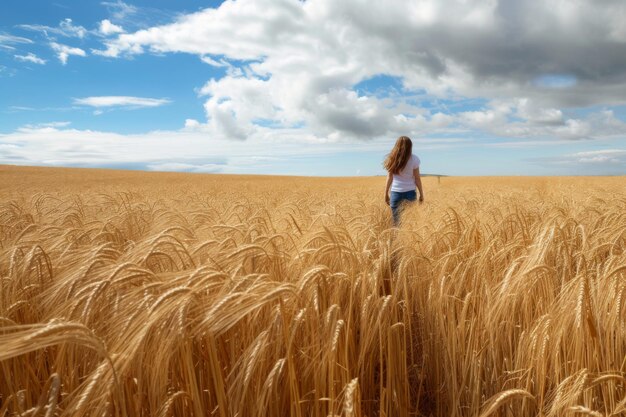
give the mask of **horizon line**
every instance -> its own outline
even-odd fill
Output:
[[[230,176],[253,176],[276,177],[293,177],[316,178],[362,178],[385,177],[385,173],[369,175],[318,175],[296,174],[241,173],[207,172],[200,172],[178,171],[135,169],[130,168],[94,167],[66,166],[34,165],[0,164],[0,169],[5,167],[14,168],[58,169],[83,170],[100,170],[124,172],[167,174],[217,175]],[[515,177],[519,178],[528,177],[543,177],[554,178],[577,177],[626,177],[626,174],[579,174],[557,175],[533,174],[494,174],[472,175],[457,175],[441,174],[421,173],[422,177],[474,178],[485,177]]]

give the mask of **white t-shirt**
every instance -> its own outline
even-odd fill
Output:
[[[418,168],[420,165],[420,159],[414,154],[412,154],[405,166],[398,174],[393,174],[393,179],[391,187],[391,191],[400,192],[413,191],[416,187],[415,182],[415,178],[413,174],[414,169]]]

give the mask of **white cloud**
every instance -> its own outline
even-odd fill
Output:
[[[51,42],[50,45],[52,49],[56,52],[58,58],[63,65],[66,65],[68,60],[69,56],[77,56],[86,57],[86,52],[81,49],[76,47],[72,47],[54,42]]]
[[[55,129],[69,126],[72,123],[68,121],[55,121],[57,122],[52,122],[33,124],[28,124],[20,128],[20,131],[29,131],[45,129],[51,128]]]
[[[22,29],[41,32],[46,36],[50,38],[50,34],[69,37],[83,38],[90,32],[82,26],[78,25],[74,25],[72,19],[68,18],[62,20],[57,27],[53,27],[44,25],[30,24],[24,24],[17,26]]]
[[[559,136],[564,138],[573,139],[581,139],[590,137],[592,131],[591,124],[583,120],[567,119],[564,124],[556,128],[555,133]]]
[[[189,131],[197,131],[202,129],[204,125],[197,120],[193,119],[186,119],[184,124],[184,128]]]
[[[547,108],[539,106],[527,98],[522,98],[517,101],[516,105],[517,115],[522,118],[531,122],[551,124],[559,124],[563,122],[564,115],[561,110],[554,108]]]
[[[224,164],[198,164],[182,163],[167,162],[163,163],[148,164],[147,169],[154,171],[192,172],[197,173],[213,173],[222,172],[224,169]]]
[[[306,171],[301,161],[319,161],[332,154],[358,151],[380,154],[380,160],[394,142],[387,138],[366,142],[345,138],[331,142],[298,129],[287,129],[276,131],[261,127],[246,141],[234,141],[224,137],[217,137],[202,129],[196,130],[153,131],[141,134],[130,134],[126,135],[108,132],[72,129],[57,123],[25,126],[10,134],[0,134],[0,146],[4,147],[0,155],[0,164],[102,167],[131,167],[142,169],[200,172],[251,173],[265,172],[303,174],[313,174],[317,171]],[[461,139],[415,138],[414,147],[420,151],[444,147],[467,146],[468,142]],[[382,172],[382,165],[376,164],[368,172]]]
[[[0,47],[10,50],[15,50],[15,48],[9,45],[16,44],[31,44],[34,42],[29,39],[24,37],[16,36],[5,34],[0,34]]]
[[[611,164],[626,164],[626,149],[605,149],[607,150],[584,151],[567,155],[567,157],[578,163],[589,164],[602,164],[606,163]]]
[[[40,65],[45,65],[47,61],[43,59],[32,53],[28,53],[25,55],[14,55],[14,58],[19,61],[24,62],[28,62]]]
[[[259,120],[278,129],[300,125],[315,135],[323,135],[330,139],[348,135],[370,139],[378,135],[421,134],[453,125],[515,137],[537,134],[552,134],[573,139],[594,135],[582,121],[565,118],[563,108],[587,105],[626,103],[626,42],[615,44],[625,24],[614,15],[623,15],[623,8],[611,2],[600,5],[590,0],[583,0],[570,7],[552,5],[539,0],[524,2],[421,0],[410,4],[397,0],[364,6],[360,0],[311,0],[304,2],[293,0],[241,0],[177,17],[173,23],[123,34],[105,41],[105,49],[93,53],[113,57],[149,53],[183,52],[197,55],[208,65],[227,68],[227,76],[209,81],[201,91],[208,96],[205,106],[208,129],[240,140],[253,135]],[[406,96],[422,90],[427,96],[446,99],[481,97],[490,99],[490,108],[461,113],[426,110]],[[381,98],[355,94],[352,90],[355,84],[380,74],[398,77],[404,90],[397,97]],[[498,102],[505,103],[503,108],[492,107]]]
[[[223,59],[217,60],[213,59],[209,56],[201,56],[201,61],[212,66],[217,67],[229,67],[232,65]]]
[[[69,122],[54,122],[24,126],[11,134],[0,134],[0,164],[127,168],[166,171],[242,173],[256,173],[323,174],[315,165],[333,155],[379,155],[380,162],[393,144],[393,138],[379,138],[366,142],[353,138],[343,137],[332,140],[322,136],[315,136],[301,129],[284,129],[276,130],[259,126],[247,141],[234,141],[224,136],[216,136],[199,121],[188,121],[183,129],[171,131],[155,131],[139,134],[126,134],[69,128]],[[573,145],[569,140],[538,141],[531,146],[550,145],[552,150],[562,149],[564,153],[561,157],[539,158],[527,161],[562,174],[626,174],[626,138],[614,140],[605,139],[595,142],[578,142],[576,146],[586,143],[605,148],[565,153]],[[413,137],[415,150],[426,161],[430,160],[430,170],[435,169],[435,152],[470,147],[475,149],[478,142],[460,137]],[[365,175],[383,173],[382,166],[374,159],[369,168],[357,167]],[[515,146],[526,141],[517,141],[508,143]]]
[[[137,13],[138,8],[132,5],[125,3],[120,0],[114,2],[106,1],[100,3],[104,6],[109,10],[112,16],[116,20],[122,20],[128,17]]]
[[[200,124],[200,122],[194,119],[186,119],[185,122],[185,128],[195,128],[199,126]]]
[[[495,100],[489,103],[486,108],[478,111],[462,112],[458,114],[458,120],[461,126],[480,130],[500,137],[558,139],[574,140],[587,139],[599,139],[617,137],[626,137],[626,123],[617,118],[611,110],[605,110],[591,113],[579,118],[566,118],[562,111],[554,108],[543,107],[535,101],[527,98],[512,100]]]
[[[100,22],[99,27],[99,32],[104,35],[106,36],[124,32],[124,29],[120,26],[113,24],[110,20],[106,19]]]
[[[93,97],[78,98],[74,100],[74,104],[100,108],[122,107],[133,108],[156,107],[171,103],[171,100],[164,98],[150,98],[127,96],[91,96]]]
[[[610,148],[576,152],[553,157],[533,158],[530,162],[548,167],[552,170],[561,173],[572,173],[576,175],[626,175],[626,148],[622,149]]]
[[[116,57],[112,55],[111,54],[108,50],[101,50],[93,48],[92,47],[91,52],[94,55],[108,57]]]

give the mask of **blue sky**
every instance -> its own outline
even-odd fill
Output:
[[[97,167],[204,172],[312,175],[381,175],[381,161],[399,135],[411,136],[424,173],[457,175],[626,175],[626,8],[621,3],[582,1],[549,6],[537,0],[520,3],[501,1],[422,0],[414,2],[391,0],[380,5],[357,0],[324,0],[156,1],[37,1],[4,3],[0,23],[0,164]]]

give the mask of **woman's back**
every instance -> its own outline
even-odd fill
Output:
[[[388,172],[385,190],[385,200],[392,210],[394,225],[398,226],[399,218],[400,206],[403,201],[411,202],[417,200],[416,191],[416,187],[420,194],[419,201],[423,203],[423,193],[419,169],[420,161],[418,157],[412,153],[412,142],[410,138],[406,136],[401,136],[396,141],[394,146],[383,162],[383,166]]]
[[[414,174],[414,170],[418,168],[420,164],[420,160],[415,154],[411,154],[411,156],[404,167],[400,171],[398,174],[393,174],[393,180],[391,186],[391,191],[399,192],[403,192],[415,190],[416,184]]]

